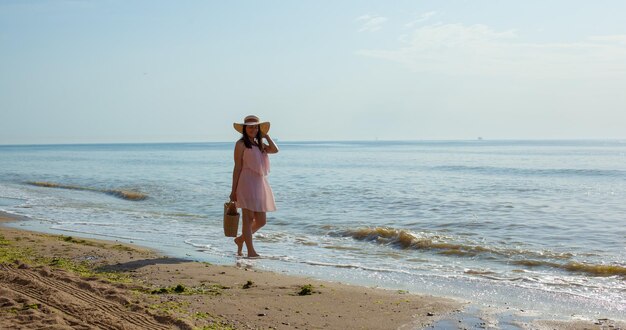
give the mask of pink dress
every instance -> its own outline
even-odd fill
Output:
[[[237,207],[257,212],[268,212],[275,211],[276,209],[273,193],[267,179],[270,169],[270,164],[268,154],[260,151],[258,147],[252,145],[252,148],[244,148],[243,157],[243,167],[240,174],[236,192],[237,200]]]

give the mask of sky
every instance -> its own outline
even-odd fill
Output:
[[[232,125],[251,113],[271,122],[270,136],[280,141],[379,140],[562,139],[626,139],[626,1],[527,0],[345,1],[315,0],[289,1],[169,1],[147,0],[60,1],[0,0],[0,144],[191,142],[227,142],[239,138]]]

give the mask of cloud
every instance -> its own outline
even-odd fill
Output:
[[[617,43],[626,44],[626,35],[607,35],[605,36],[593,36],[588,38],[589,40],[594,41],[602,42]]]
[[[360,21],[364,23],[358,31],[359,32],[374,32],[379,30],[383,27],[382,26],[388,19],[385,17],[374,15],[375,16],[368,15],[364,15],[359,17],[355,20]]]
[[[626,75],[626,35],[596,36],[579,42],[561,43],[533,43],[521,41],[514,30],[498,31],[481,24],[470,25],[458,24],[436,24],[416,28],[409,37],[400,40],[401,46],[396,49],[383,50],[379,49],[359,50],[358,55],[381,59],[399,63],[417,72],[438,72],[447,74],[566,75],[576,74],[595,75]]]
[[[420,17],[406,24],[405,23],[405,27],[410,28],[419,23],[424,22],[428,20],[437,14],[435,11],[431,11],[420,15]]]

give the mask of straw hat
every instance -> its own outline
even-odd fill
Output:
[[[253,115],[249,115],[244,118],[244,122],[242,123],[233,123],[234,129],[240,133],[243,133],[243,126],[246,125],[259,125],[260,130],[263,135],[267,134],[270,128],[270,122],[261,122],[257,116]]]

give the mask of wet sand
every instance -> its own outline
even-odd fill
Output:
[[[608,320],[581,321],[575,320],[541,320],[513,313],[490,313],[476,308],[470,303],[439,297],[335,283],[257,270],[246,259],[232,266],[223,266],[166,257],[144,248],[113,241],[103,241],[38,233],[0,226],[0,329],[90,329],[97,328],[120,329],[398,329],[625,329],[625,324]],[[0,214],[0,222],[20,220],[6,214]]]

